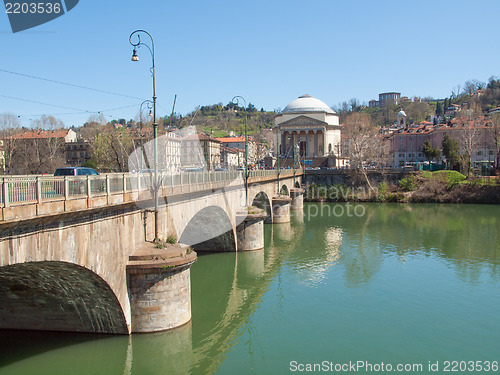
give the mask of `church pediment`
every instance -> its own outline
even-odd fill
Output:
[[[281,123],[279,128],[288,127],[294,127],[301,126],[299,127],[308,126],[326,126],[327,124],[326,122],[315,119],[304,115],[301,115]]]

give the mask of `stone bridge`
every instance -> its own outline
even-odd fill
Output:
[[[126,174],[111,174],[98,176],[72,177],[43,177],[39,176],[5,177],[1,179],[2,194],[0,198],[0,328],[118,333],[145,332],[173,328],[191,320],[190,295],[190,265],[196,260],[196,253],[181,245],[160,249],[152,243],[155,225],[152,207],[150,176]],[[175,237],[199,251],[238,251],[236,226],[238,214],[247,209],[247,203],[264,209],[271,223],[273,219],[272,198],[279,192],[287,196],[293,187],[300,187],[302,171],[284,170],[279,174],[275,171],[249,171],[247,198],[242,180],[233,172],[202,172],[167,176],[161,180],[159,215],[160,238]],[[201,243],[192,242],[194,233],[196,239],[205,238]]]

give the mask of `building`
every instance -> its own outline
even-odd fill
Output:
[[[62,141],[66,143],[73,142],[77,142],[77,136],[76,132],[71,129],[59,129],[57,130],[36,130],[26,131],[14,135],[10,138],[21,140],[49,139],[52,139]]]
[[[289,159],[300,158],[306,165],[317,166],[321,165],[328,156],[336,157],[340,157],[341,129],[338,114],[326,105],[324,102],[309,95],[303,95],[289,103],[280,114],[275,116],[275,121],[276,129],[279,133],[278,141],[279,143],[279,153],[282,158]]]
[[[433,125],[424,121],[419,124],[413,124],[405,128],[400,128],[395,132],[384,137],[384,141],[388,142],[387,148],[389,155],[390,164],[395,167],[410,165],[427,162],[427,159],[422,151],[423,144],[428,139],[432,147],[442,148],[442,144],[445,134],[451,138],[456,140],[459,146],[464,143],[464,137],[470,137],[469,141],[473,146],[471,160],[474,167],[482,163],[488,163],[492,164],[496,163],[496,155],[494,141],[492,135],[488,126],[484,123],[473,130],[471,125],[463,127],[457,124],[455,119],[451,126],[444,124]],[[467,152],[461,147],[460,154]]]
[[[182,168],[198,168],[210,170],[220,167],[221,151],[221,142],[214,138],[207,135],[199,134],[191,134],[183,138],[182,137],[180,160]]]
[[[80,166],[90,159],[91,155],[90,154],[90,145],[87,141],[79,140],[74,141],[66,143],[65,151],[66,159],[66,165],[71,166]]]
[[[71,129],[46,130],[36,129],[37,130],[24,131],[4,138],[3,143],[6,172],[10,174],[27,174],[52,173],[57,168],[66,164],[67,160],[67,145],[72,144],[77,142],[77,133]]]
[[[388,92],[384,93],[380,93],[379,96],[379,106],[382,107],[388,104],[399,104],[401,101],[401,93],[395,92]]]
[[[253,137],[249,136],[247,137],[248,157],[248,163],[254,163],[261,159],[265,156],[267,149],[266,145],[260,142],[257,142]],[[215,138],[221,142],[221,147],[227,147],[239,149],[245,151],[245,136],[240,136],[238,137],[231,137]]]
[[[228,169],[235,169],[244,165],[245,157],[245,153],[243,149],[225,146],[221,143],[221,167]]]
[[[369,101],[369,107],[383,107],[388,104],[394,104],[396,105],[400,103],[404,98],[404,101],[408,101],[410,100],[406,97],[401,98],[401,93],[395,92],[387,92],[385,93],[380,93],[379,96],[379,100],[377,101],[373,99]]]

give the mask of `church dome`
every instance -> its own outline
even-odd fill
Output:
[[[400,117],[405,117],[407,116],[405,112],[402,110],[398,112],[397,116]]]
[[[327,113],[333,114],[337,113],[330,108],[324,102],[309,95],[303,95],[289,103],[281,113],[299,113],[306,112]]]

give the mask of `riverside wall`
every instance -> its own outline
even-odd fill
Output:
[[[363,176],[356,175],[353,171],[345,169],[338,169],[332,170],[326,169],[324,170],[312,170],[304,172],[303,181],[304,185],[309,185],[313,183],[324,186],[338,185],[339,184],[350,186],[363,186],[367,184]],[[397,183],[400,179],[404,178],[407,173],[405,170],[392,169],[390,170],[369,170],[367,173],[369,180],[372,185],[376,186],[380,183],[386,182],[387,183]]]

